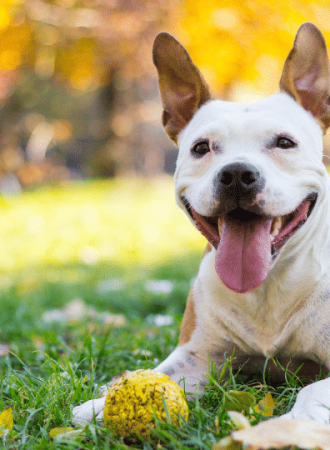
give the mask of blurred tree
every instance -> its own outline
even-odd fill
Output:
[[[157,90],[155,75],[150,55],[154,37],[167,23],[171,9],[176,0],[84,0],[3,0],[0,6],[0,104],[5,105],[2,109],[0,130],[14,129],[25,135],[28,159],[33,160],[35,154],[43,155],[59,143],[68,161],[68,155],[84,158],[84,165],[91,167],[86,172],[95,172],[102,175],[112,175],[123,172],[139,171],[144,174],[159,172],[164,167],[164,147],[155,145],[159,138],[156,131],[150,142],[144,137],[145,122],[159,122],[159,104],[154,100]],[[64,133],[65,139],[59,139],[59,129],[63,129],[63,123],[65,129],[71,131]],[[85,173],[80,164],[74,168]],[[151,148],[151,162],[147,155]],[[36,141],[45,143],[36,147]],[[54,122],[58,126],[55,134]],[[58,124],[61,119],[62,128]],[[94,151],[93,157],[89,154]]]
[[[4,144],[6,159],[12,151],[12,164],[1,164],[0,176],[6,171],[18,173],[23,184],[27,185],[42,181],[48,177],[67,177],[68,173],[62,167],[66,165],[77,174],[110,176],[131,173],[151,175],[161,172],[175,156],[159,125],[161,112],[157,91],[156,74],[151,62],[151,48],[155,35],[162,30],[170,30],[183,42],[213,88],[225,99],[249,100],[258,93],[272,93],[277,87],[283,62],[292,44],[295,33],[302,22],[313,21],[325,34],[326,38],[330,37],[330,8],[327,0],[241,0],[208,0],[97,0],[1,0],[0,6],[0,139]],[[45,162],[45,154],[59,169],[58,176]],[[29,160],[28,166],[23,162]]]
[[[75,89],[85,91],[108,83],[113,71],[121,73],[126,82],[147,74],[151,66],[149,52],[155,35],[166,23],[175,0],[164,2],[159,0],[2,0],[0,7],[0,69],[4,78],[8,79],[30,66],[40,78],[45,79],[54,76],[67,82]],[[3,92],[3,98],[7,92]]]
[[[330,13],[329,2],[324,0],[293,0],[289,2],[285,0],[225,0],[220,2],[216,0],[187,0],[179,4],[180,11],[178,15],[180,19],[177,28],[178,35],[190,53],[195,62],[200,68],[211,85],[221,93],[224,98],[245,99],[245,96],[251,96],[251,92],[270,93],[277,89],[281,70],[285,59],[293,43],[294,37],[299,27],[303,22],[310,21],[314,23],[322,30],[326,38],[330,39]]]

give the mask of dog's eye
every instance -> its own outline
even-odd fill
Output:
[[[296,147],[297,145],[295,142],[290,139],[286,137],[278,137],[277,141],[276,142],[276,147],[283,149],[287,149]]]
[[[210,152],[210,150],[208,142],[205,141],[197,143],[192,149],[191,152],[193,156],[197,157],[201,157],[205,155],[206,153]]]

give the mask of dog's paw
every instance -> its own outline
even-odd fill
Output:
[[[297,396],[296,402],[290,412],[280,417],[285,420],[289,419],[308,420],[312,420],[320,423],[329,424],[330,422],[330,378],[313,383],[303,388]]]
[[[72,421],[75,426],[80,425],[84,425],[87,423],[92,421],[94,417],[99,421],[103,420],[103,411],[105,403],[105,397],[101,397],[101,398],[90,400],[86,402],[79,406],[73,408],[73,416]]]
[[[72,421],[75,426],[79,425],[83,425],[87,423],[92,421],[95,417],[97,421],[103,421],[103,411],[105,403],[105,398],[107,394],[109,388],[124,375],[130,373],[130,371],[125,371],[120,375],[114,376],[109,383],[100,387],[99,392],[100,398],[90,400],[86,402],[79,406],[73,408],[72,415],[73,413]]]

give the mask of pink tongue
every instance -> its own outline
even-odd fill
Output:
[[[243,222],[235,220],[226,216],[222,224],[222,232],[220,242],[216,251],[215,264],[216,273],[225,285],[232,290],[238,293],[244,293],[254,289],[261,285],[267,276],[271,266],[271,243],[270,232],[272,219],[260,219],[247,222]]]

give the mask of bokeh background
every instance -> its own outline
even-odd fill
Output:
[[[236,101],[250,101],[277,91],[282,66],[299,27],[304,21],[312,21],[320,28],[330,44],[330,0],[303,1],[299,0],[185,0],[1,0],[0,8],[0,269],[3,273],[2,285],[6,285],[9,273],[28,268],[36,271],[44,267],[77,263],[95,265],[105,262],[122,265],[153,264],[200,251],[204,241],[174,204],[172,175],[175,168],[176,150],[161,128],[161,109],[158,92],[156,72],[151,59],[152,43],[157,33],[166,30],[176,36],[186,47],[218,98]]]

